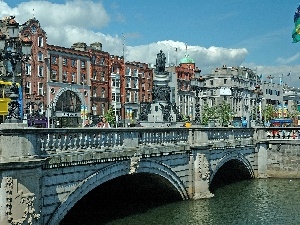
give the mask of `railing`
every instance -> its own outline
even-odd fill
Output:
[[[1,155],[2,161],[21,160],[25,160],[29,158],[44,158],[65,153],[70,154],[77,152],[95,152],[99,153],[114,152],[118,153],[126,151],[133,151],[139,154],[148,154],[155,150],[155,154],[175,151],[188,151],[190,147],[205,146],[212,146],[212,148],[232,148],[239,146],[253,145],[255,137],[254,129],[250,128],[211,128],[193,127],[188,129],[184,127],[170,128],[166,127],[152,128],[143,127],[123,128],[54,128],[46,129],[22,127],[18,127],[14,129],[7,125],[5,128],[0,129],[0,143],[2,147]]]
[[[259,139],[278,140],[300,140],[300,127],[266,127],[264,128],[260,128],[259,137]]]
[[[239,128],[219,127],[216,127],[212,128],[195,128],[191,129],[192,132],[190,136],[190,144],[196,146],[209,144],[216,148],[231,147],[239,146],[252,145],[254,144],[254,133],[255,129],[251,128]]]
[[[99,128],[70,128],[68,129],[44,129],[37,133],[41,151],[51,154],[63,151],[68,151],[66,152],[90,149],[99,149],[126,148],[138,147],[144,145],[155,144],[159,145],[170,144],[175,144],[181,142],[188,142],[189,131],[184,128],[159,128],[155,129],[139,128],[105,128],[107,129]]]

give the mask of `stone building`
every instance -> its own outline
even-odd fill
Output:
[[[217,68],[213,70],[211,74],[204,74],[205,82],[204,87],[201,98],[201,105],[209,104],[207,105],[210,106],[218,105],[224,102],[229,104],[233,112],[233,117],[246,118],[248,121],[253,120],[260,120],[257,115],[261,110],[261,99],[260,80],[257,76],[251,69],[243,67],[228,67],[224,64],[221,68]]]

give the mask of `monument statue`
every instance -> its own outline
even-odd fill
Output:
[[[152,95],[152,101],[151,105],[147,107],[143,107],[141,119],[147,119],[144,124],[147,126],[170,127],[172,122],[174,124],[176,121],[176,115],[174,114],[170,100],[171,93],[171,89],[169,85],[170,79],[170,72],[165,70],[166,59],[165,55],[162,50],[157,54],[156,63],[156,68],[154,72],[153,82]]]
[[[157,54],[156,63],[156,72],[159,73],[165,73],[165,67],[166,59],[165,55],[162,50],[159,51],[161,52]]]

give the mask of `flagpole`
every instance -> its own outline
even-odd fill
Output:
[[[175,51],[176,51],[176,55],[175,59],[176,57],[175,62],[175,66],[177,66],[177,64],[178,52],[177,53],[178,49],[176,46]]]
[[[283,97],[284,93],[283,86],[284,88],[283,83],[283,73],[281,76],[281,81],[282,95],[282,118],[284,118],[284,95]]]

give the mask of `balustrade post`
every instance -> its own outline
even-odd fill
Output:
[[[194,194],[193,199],[210,198],[214,196],[209,190],[209,186],[210,172],[209,164],[206,158],[205,154],[203,154],[197,153],[194,162]]]
[[[38,158],[42,155],[40,146],[38,140],[38,133],[30,132],[30,128],[23,128],[27,125],[21,126],[24,124],[9,124],[3,123],[0,127],[1,136],[0,141],[0,145],[1,161],[4,162],[26,161],[34,158]]]
[[[139,131],[128,131],[124,133],[124,146],[127,147],[135,147],[139,146],[139,144],[138,135]]]
[[[204,145],[208,144],[208,133],[206,129],[202,130],[204,129],[191,129],[193,130],[189,132],[189,135],[190,145]],[[193,137],[192,135],[193,133]]]

